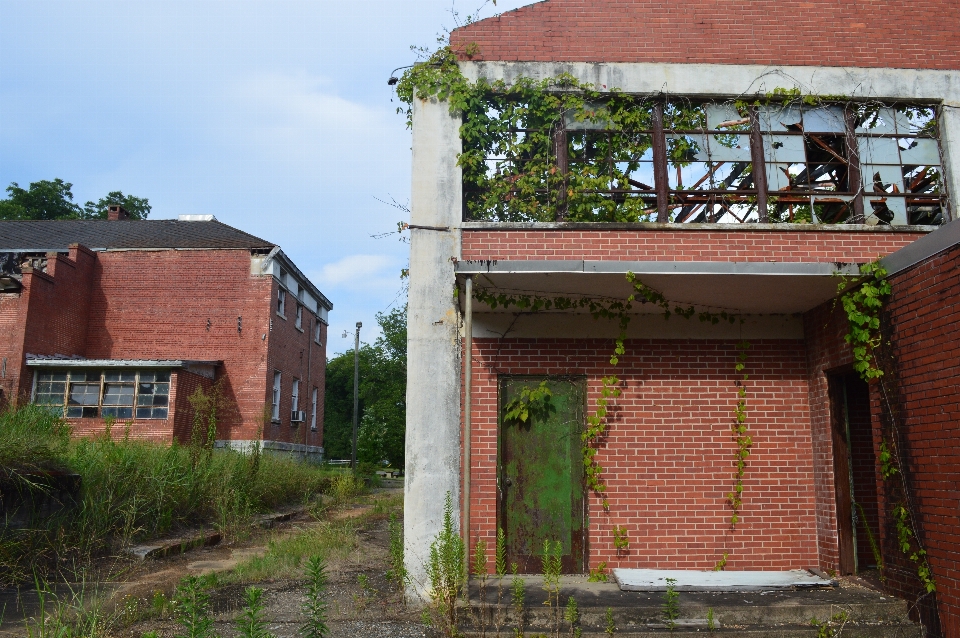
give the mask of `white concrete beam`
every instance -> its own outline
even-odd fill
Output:
[[[413,176],[411,199],[411,226],[428,226],[432,229],[411,228],[410,279],[408,298],[408,370],[404,523],[405,561],[411,579],[410,598],[424,597],[427,587],[425,566],[430,546],[441,527],[445,495],[449,492],[453,499],[455,516],[459,509],[460,483],[460,395],[459,315],[453,294],[455,283],[454,264],[460,253],[461,190],[462,174],[456,162],[461,151],[459,133],[460,119],[451,116],[447,102],[414,99],[412,148]]]

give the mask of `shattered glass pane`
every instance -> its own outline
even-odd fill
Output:
[[[899,165],[878,165],[862,164],[861,171],[864,188],[867,193],[875,192],[880,193],[884,192],[889,193],[899,193],[903,192],[903,179],[902,170]]]
[[[904,167],[904,181],[906,185],[906,192],[917,194],[927,194],[934,195],[940,193],[941,173],[939,167]]]
[[[856,127],[856,133],[885,134],[893,134],[896,132],[895,123],[895,110],[891,107],[880,107],[876,108],[866,109],[862,114],[862,121],[860,125]]]
[[[804,164],[774,163],[770,162],[766,164],[767,187],[769,191],[778,191],[791,190],[793,185],[798,177],[806,168]]]
[[[735,105],[726,103],[724,104],[709,104],[705,105],[707,128],[710,130],[749,130],[750,126],[750,119],[740,114]]]
[[[901,106],[896,108],[896,123],[897,133],[902,135],[909,134],[919,134],[937,136],[936,110],[932,107],[912,106]]]
[[[764,157],[768,163],[801,163],[806,162],[806,152],[804,138],[798,135],[763,135]]]
[[[940,165],[940,156],[938,143],[935,139],[923,138],[902,138],[898,140],[900,149],[900,157],[903,164],[908,165],[915,165],[936,166]]]
[[[806,133],[844,133],[846,130],[843,107],[838,106],[825,106],[809,109],[811,108],[804,109],[803,116],[803,131]]]
[[[708,190],[712,189],[711,175],[711,164],[706,162],[694,162],[681,165],[672,165],[668,171],[669,187],[672,190]]]
[[[799,107],[795,106],[779,104],[760,106],[759,113],[760,127],[762,131],[770,131],[774,132],[789,131],[800,131],[799,127],[801,120],[801,113]]]
[[[708,135],[707,142],[709,146],[709,159],[714,162],[721,161],[744,161],[748,162],[752,160],[749,135],[725,134],[715,135]]]
[[[892,138],[877,138],[857,136],[857,143],[860,161],[861,164],[900,164],[900,151],[896,139]]]

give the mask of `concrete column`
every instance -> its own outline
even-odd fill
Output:
[[[415,99],[413,108],[410,276],[408,298],[408,368],[404,523],[405,561],[411,582],[407,597],[414,601],[423,597],[429,585],[424,569],[431,545],[441,527],[445,494],[450,493],[459,530],[460,466],[460,399],[459,318],[454,296],[454,259],[460,257],[460,224],[462,217],[462,177],[457,161],[461,148],[459,134],[460,118],[451,116],[447,102]]]
[[[960,219],[960,101],[945,100],[940,120],[941,130],[941,147],[943,152],[944,184],[950,199],[950,220]]]

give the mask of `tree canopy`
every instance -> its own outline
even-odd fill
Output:
[[[377,320],[383,334],[372,345],[362,344],[359,352],[360,381],[359,386],[359,409],[358,462],[376,463],[386,460],[394,467],[404,467],[406,372],[406,307],[394,309],[388,313],[377,313]],[[329,359],[326,373],[324,425],[324,446],[326,458],[339,459],[350,458],[352,443],[352,425],[354,350],[350,349]]]
[[[75,219],[106,219],[109,205],[121,205],[127,210],[130,219],[138,220],[146,219],[151,210],[148,199],[125,194],[121,191],[113,191],[95,202],[89,201],[82,206],[73,201],[72,184],[57,178],[53,180],[44,180],[30,183],[28,190],[21,187],[14,181],[5,189],[9,197],[0,201],[0,220],[52,220]]]

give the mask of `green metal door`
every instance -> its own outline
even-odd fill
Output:
[[[583,573],[585,568],[584,479],[580,437],[584,427],[585,393],[585,377],[555,377],[511,376],[501,377],[499,391],[500,417],[500,525],[505,532],[508,569],[515,562],[523,573],[538,573],[541,569],[541,558],[545,540],[562,543],[564,573]],[[544,380],[552,394],[547,415],[533,415],[525,422],[504,422],[505,407],[525,388],[535,389]]]

